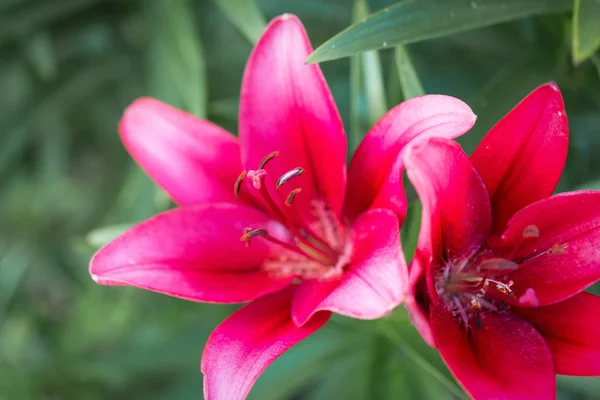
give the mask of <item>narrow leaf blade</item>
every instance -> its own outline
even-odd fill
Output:
[[[414,0],[405,0],[375,13],[365,20],[351,26],[317,48],[307,59],[307,63],[316,63],[349,56],[358,52],[378,49],[430,39],[472,29],[479,28],[532,15],[554,13],[565,11],[573,7],[572,0]]]
[[[395,49],[395,59],[402,92],[403,94],[404,100],[424,95],[425,93],[420,80],[413,65],[410,57],[405,47],[401,45]]]

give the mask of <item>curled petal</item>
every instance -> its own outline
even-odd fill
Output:
[[[346,181],[346,139],[340,117],[328,87],[319,66],[305,64],[304,60],[313,51],[304,28],[298,18],[288,13],[272,20],[254,49],[247,64],[243,81],[240,108],[240,138],[242,145],[242,157],[244,166],[250,170],[256,169],[266,155],[279,151],[279,156],[269,162],[265,168],[275,179],[298,167],[305,168],[305,173],[294,180],[296,187],[302,187],[302,195],[295,200],[294,206],[305,215],[310,215],[312,201],[316,199],[325,201],[338,216],[341,211]]]
[[[484,180],[489,192],[492,205],[495,232],[500,233],[504,228],[506,223],[517,211],[530,204],[551,195],[555,188],[563,169],[568,149],[568,128],[566,114],[561,94],[555,83],[549,83],[539,87],[530,94],[491,129],[474,152],[471,159],[475,167]]]
[[[348,185],[346,197],[345,209],[348,215],[355,217],[368,208],[377,207],[391,209],[403,218],[406,212],[406,201],[402,183],[403,161],[399,155],[412,140],[435,137],[454,138],[467,132],[475,123],[476,117],[468,106],[457,98],[441,95],[428,95],[410,99],[395,107],[383,116],[380,120],[367,134],[355,153],[350,163],[348,174]]]
[[[509,275],[514,282],[513,290],[519,298],[529,289],[534,290],[538,303],[531,306],[552,304],[568,298],[582,291],[600,279],[600,199],[600,191],[579,191],[555,195],[530,205],[519,212],[508,222],[508,226],[499,243],[508,251],[516,247],[517,251],[512,258],[521,262],[520,268]],[[530,226],[535,226],[539,232],[539,238],[523,240],[523,232]]]
[[[596,376],[600,375],[600,344],[598,340],[600,336],[600,297],[587,293],[580,293],[564,301],[551,305],[542,307],[522,309],[514,308],[514,312],[526,319],[543,335],[552,353],[556,373],[565,375]]]
[[[361,215],[354,224],[352,236],[354,247],[350,263],[340,278],[323,282],[316,280],[308,281],[300,285],[294,299],[292,312],[294,320],[299,326],[303,325],[318,311],[327,310],[351,317],[362,319],[376,319],[388,313],[401,302],[406,291],[407,275],[399,238],[399,228],[397,216],[390,211],[377,209]]]
[[[128,285],[194,301],[226,303],[246,302],[289,285],[290,279],[273,278],[260,267],[273,251],[265,242],[258,239],[248,248],[240,239],[247,227],[266,227],[274,232],[279,226],[264,214],[249,207],[223,203],[211,205],[176,209],[156,216],[134,227],[97,252],[90,263],[90,273],[98,283],[106,285]]]
[[[201,367],[204,377],[204,398],[208,400],[241,400],[245,398],[258,377],[274,360],[291,347],[323,326],[332,313],[324,312],[319,313],[301,327],[297,327],[292,320],[290,310],[295,288],[290,288],[261,298],[245,306],[232,315],[216,328],[209,338],[204,350]]]
[[[233,185],[241,171],[240,150],[238,141],[235,137],[216,125],[198,118],[151,98],[140,98],[127,108],[119,125],[119,129],[123,143],[132,156],[151,177],[180,205],[191,205],[207,202],[234,201]]]

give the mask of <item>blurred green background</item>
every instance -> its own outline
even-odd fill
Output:
[[[201,399],[202,381],[199,365],[203,345],[210,331],[233,310],[233,306],[195,304],[129,288],[96,286],[87,273],[88,260],[96,249],[124,228],[171,206],[165,195],[134,165],[120,144],[116,128],[122,110],[137,96],[150,95],[236,131],[237,106],[243,67],[254,42],[268,19],[285,12],[296,13],[304,23],[315,48],[366,14],[364,2],[345,0],[0,0],[0,399]],[[460,142],[470,153],[485,132],[532,88],[554,79],[563,91],[570,124],[571,139],[567,167],[558,191],[600,187],[600,56],[576,65],[572,62],[573,24],[571,4],[559,13],[534,16],[408,45],[408,53],[390,48],[321,64],[354,143],[385,110],[421,90],[457,96],[466,101],[480,117],[476,125]],[[335,316],[326,327],[284,355],[260,378],[250,396],[254,399],[444,399],[465,398],[436,353],[422,342],[401,308],[379,322],[359,322]],[[559,377],[559,397],[565,399],[599,398],[600,379]],[[405,226],[407,254],[419,229],[414,216]],[[371,11],[390,6],[394,1],[368,0]],[[470,2],[446,0],[461,7]]]

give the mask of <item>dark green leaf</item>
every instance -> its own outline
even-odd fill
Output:
[[[363,51],[381,49],[443,36],[462,31],[483,27],[532,15],[566,11],[572,8],[572,0],[409,0],[405,0],[372,15],[361,22],[353,25],[318,47],[306,61],[310,63],[316,63],[348,56]]]

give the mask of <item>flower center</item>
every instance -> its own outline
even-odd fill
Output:
[[[529,288],[518,298],[512,288],[514,282],[510,279],[511,273],[518,269],[521,264],[546,253],[553,254],[564,254],[565,245],[555,244],[550,249],[519,261],[515,263],[514,258],[525,242],[539,238],[539,231],[536,226],[532,225],[525,228],[521,239],[507,257],[497,257],[490,249],[480,249],[468,257],[458,260],[454,259],[446,260],[441,268],[435,280],[435,289],[441,300],[445,302],[455,315],[459,316],[467,327],[473,322],[476,328],[481,329],[481,310],[499,313],[507,311],[511,304],[530,305],[538,305],[538,300],[533,289]]]
[[[260,238],[278,247],[277,257],[266,262],[262,267],[272,274],[279,276],[293,276],[303,279],[327,279],[340,276],[349,260],[351,248],[346,227],[334,214],[325,202],[317,199],[312,201],[311,215],[302,215],[294,206],[294,202],[298,195],[301,195],[302,189],[297,187],[287,190],[294,181],[306,171],[301,167],[296,167],[284,173],[274,181],[266,168],[267,164],[279,155],[279,152],[273,152],[264,157],[256,170],[243,171],[234,184],[235,197],[245,196],[250,203],[259,204],[280,222],[288,230],[283,234],[271,232],[263,227],[247,227],[240,239],[250,247],[250,242],[256,238]],[[245,179],[252,184],[245,187],[250,190],[242,190]]]

